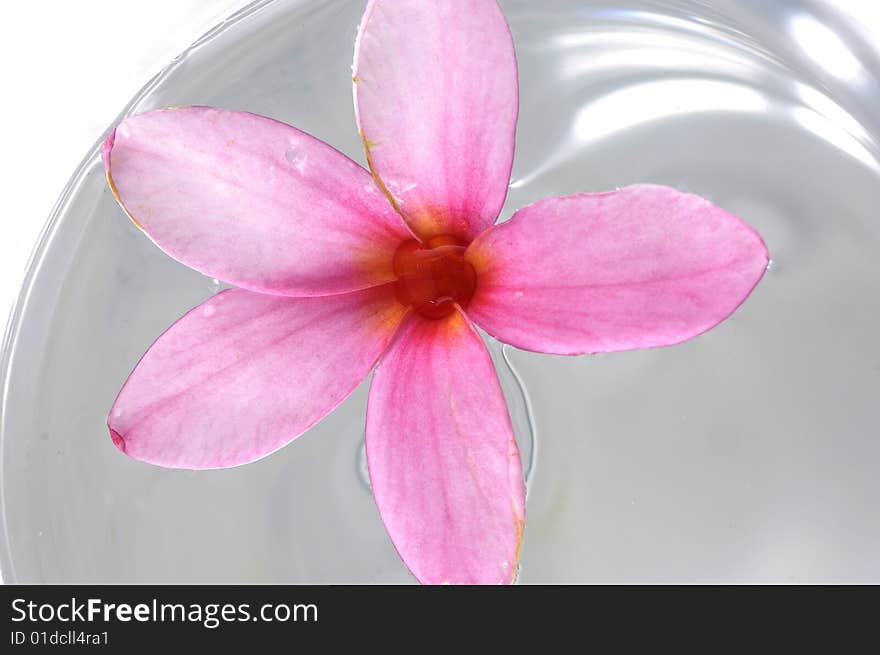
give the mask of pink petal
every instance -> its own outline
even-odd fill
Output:
[[[512,37],[496,0],[370,0],[363,17],[356,46],[354,69],[354,93],[358,123],[373,173],[415,232],[426,239],[443,233],[469,241],[495,221],[505,200],[513,158],[518,104],[517,68]]]
[[[477,272],[477,290],[467,310],[472,319],[496,338],[526,350],[560,354],[592,353],[671,345],[701,334],[726,318],[744,301],[766,270],[769,255],[759,235],[742,220],[701,198],[661,186],[639,185],[608,193],[578,195],[540,201],[517,212],[511,220],[496,226],[476,239],[465,255]]]
[[[365,377],[387,345],[405,311],[393,298],[393,291],[387,286],[340,295],[310,298],[271,296],[235,289],[222,292],[186,314],[155,342],[134,370],[116,400],[107,421],[115,444],[135,459],[164,466],[197,469],[226,467],[246,463],[267,455],[297,437],[336,407]]]
[[[102,154],[111,188],[133,220],[171,257],[207,275],[253,291],[286,295],[319,295],[353,291],[393,280],[391,263],[396,246],[412,236],[364,169],[326,144],[286,124],[253,114],[202,107],[184,107],[146,112],[123,121],[105,142]]]
[[[430,321],[414,314],[401,328],[400,333],[374,375],[370,392],[366,433],[366,449],[373,492],[383,520],[398,553],[418,580],[427,584],[451,583],[490,584],[511,582],[515,577],[524,525],[524,487],[519,455],[506,406],[491,360],[479,334],[458,311],[445,320]]]

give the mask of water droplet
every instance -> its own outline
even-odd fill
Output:
[[[291,145],[285,152],[285,160],[292,165],[297,172],[301,175],[305,173],[309,156],[294,145]]]
[[[203,309],[203,315],[208,318],[214,315],[216,311],[216,308],[212,305],[206,305]]]
[[[401,194],[408,192],[414,189],[418,186],[417,182],[410,180],[396,181],[398,180],[386,180],[385,183],[388,189],[396,198]]]

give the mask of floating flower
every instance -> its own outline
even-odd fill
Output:
[[[524,485],[517,445],[492,361],[475,325],[516,348],[569,355],[672,345],[703,333],[731,314],[756,285],[769,263],[762,239],[740,219],[700,198],[655,185],[541,200],[495,225],[506,196],[513,158],[518,104],[517,67],[511,34],[495,0],[370,0],[355,46],[354,85],[355,109],[370,172],[319,140],[287,125],[255,114],[191,106],[148,112],[122,121],[106,141],[102,154],[111,188],[131,219],[171,257],[203,273],[235,285],[187,313],[155,342],[132,372],[111,409],[108,423],[115,445],[134,458],[161,466],[200,469],[234,466],[264,457],[303,433],[333,409],[373,370],[366,421],[366,450],[373,493],[389,535],[407,567],[423,583],[510,583],[516,575],[524,526]]]

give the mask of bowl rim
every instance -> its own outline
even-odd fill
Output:
[[[81,160],[63,188],[40,232],[26,264],[25,272],[7,320],[0,347],[0,472],[5,468],[6,423],[7,407],[15,346],[22,328],[34,285],[47,251],[54,238],[66,209],[71,202],[74,194],[92,168],[106,138],[117,124],[132,113],[133,109],[180,67],[193,51],[274,4],[278,0],[253,0],[212,26],[160,70],[132,97]],[[13,560],[9,530],[7,525],[5,476],[0,475],[0,584],[18,584]]]

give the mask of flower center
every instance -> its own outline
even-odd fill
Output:
[[[414,240],[405,241],[398,248],[394,256],[393,267],[397,277],[396,294],[401,303],[411,306],[423,316],[430,319],[439,319],[453,313],[456,303],[463,308],[467,306],[476,288],[476,274],[471,264],[464,259],[465,246],[451,236],[437,236],[424,243]]]

